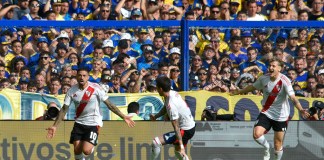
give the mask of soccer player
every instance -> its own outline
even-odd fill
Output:
[[[256,82],[252,85],[247,86],[246,88],[240,90],[236,90],[231,94],[234,95],[247,93],[258,89],[263,91],[263,98],[262,102],[263,108],[254,127],[253,133],[253,137],[258,144],[262,145],[265,149],[264,156],[264,160],[270,160],[270,147],[268,142],[263,135],[268,132],[272,128],[274,131],[274,138],[275,160],[280,160],[283,154],[283,141],[285,133],[287,129],[287,121],[289,120],[290,108],[288,100],[288,96],[290,98],[295,106],[302,115],[305,118],[309,116],[308,112],[304,110],[298,100],[295,96],[290,80],[284,75],[280,73],[284,63],[277,59],[271,59],[269,62],[268,73],[258,78]]]
[[[161,76],[156,79],[156,85],[159,95],[164,97],[164,106],[159,113],[150,116],[151,120],[155,120],[163,115],[167,114],[171,122],[174,129],[174,132],[165,133],[163,136],[155,137],[152,142],[152,152],[151,159],[156,159],[159,155],[161,146],[167,144],[174,144],[175,148],[175,154],[178,159],[188,159],[188,158],[185,152],[185,147],[188,141],[194,136],[195,130],[195,124],[194,119],[189,108],[186,103],[176,91],[171,91],[171,80],[165,76]]]
[[[76,108],[76,112],[75,123],[72,132],[71,131],[70,143],[74,145],[74,152],[76,160],[83,160],[84,158],[83,154],[88,155],[94,152],[94,147],[97,143],[99,127],[103,127],[102,117],[99,110],[100,102],[101,100],[106,104],[109,109],[120,117],[126,122],[129,127],[133,127],[136,125],[132,119],[131,121],[131,116],[126,116],[113,104],[108,100],[108,97],[102,88],[98,84],[94,83],[88,82],[89,78],[89,71],[81,68],[77,72],[77,78],[78,84],[71,87],[65,97],[63,107],[62,107],[58,116],[54,123],[51,127],[47,128],[48,132],[46,137],[50,139],[54,137],[56,131],[59,124],[63,119],[71,103],[74,102]]]

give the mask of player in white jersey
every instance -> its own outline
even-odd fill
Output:
[[[185,147],[189,140],[194,136],[195,130],[195,122],[190,110],[190,109],[186,103],[182,98],[177,92],[171,90],[171,80],[165,76],[161,76],[156,79],[157,86],[157,90],[160,96],[164,96],[164,106],[159,113],[155,115],[151,115],[151,120],[155,120],[160,117],[163,116],[167,113],[168,116],[173,126],[174,131],[164,134],[163,136],[155,137],[152,142],[152,154],[151,159],[156,159],[159,155],[161,146],[167,144],[174,144],[175,148],[175,154],[178,159],[188,159],[188,158],[185,152]]]
[[[64,104],[57,118],[52,126],[48,128],[47,138],[53,138],[59,124],[63,119],[68,110],[69,106],[73,101],[76,107],[76,112],[75,123],[73,129],[71,133],[70,143],[74,145],[74,152],[76,160],[83,160],[84,158],[83,154],[86,155],[90,155],[94,150],[94,146],[98,145],[97,144],[98,134],[99,129],[103,124],[101,115],[99,110],[100,100],[104,102],[110,110],[120,117],[126,122],[129,127],[134,127],[135,125],[134,121],[132,121],[130,116],[126,116],[113,104],[108,100],[108,97],[102,88],[97,84],[92,83],[88,82],[89,78],[89,74],[88,70],[84,69],[78,69],[77,76],[78,84],[72,86],[66,95],[64,100]]]
[[[275,159],[280,160],[282,156],[283,152],[283,141],[286,129],[287,129],[287,122],[289,119],[290,107],[288,102],[288,98],[290,98],[298,110],[302,115],[305,119],[309,116],[308,112],[304,109],[302,107],[298,100],[295,96],[290,80],[284,75],[280,73],[283,66],[283,63],[279,60],[273,59],[269,61],[268,74],[261,76],[254,84],[247,87],[241,90],[235,90],[232,94],[234,95],[247,93],[257,89],[263,91],[263,98],[262,102],[263,108],[254,127],[253,133],[253,137],[258,144],[262,145],[265,149],[264,156],[264,160],[270,160],[270,146],[264,136],[272,127],[274,131],[274,139]]]

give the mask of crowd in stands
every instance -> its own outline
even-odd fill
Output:
[[[77,83],[76,72],[78,68],[87,68],[90,72],[90,81],[100,84],[107,93],[133,93],[156,92],[156,84],[155,79],[159,76],[168,76],[172,81],[172,90],[181,90],[179,77],[181,72],[180,63],[181,47],[179,27],[161,28],[140,27],[136,28],[61,28],[57,27],[47,28],[3,28],[1,30],[0,49],[0,87],[16,89],[25,92],[33,92],[56,95],[65,94],[70,87]],[[267,73],[269,59],[276,58],[282,60],[285,66],[281,72],[291,79],[294,90],[298,96],[324,98],[324,28],[272,28],[240,29],[234,28],[200,28],[190,29],[189,52],[190,66],[189,70],[190,84],[190,90],[205,90],[219,92],[227,92],[250,85],[261,75]],[[94,0],[2,0],[0,14],[1,22],[16,20],[42,21],[47,20],[67,21],[82,20],[114,21],[121,20],[205,20],[216,21],[220,20],[261,21],[298,21],[323,20],[323,0],[262,0],[258,1],[224,0],[196,0],[192,1],[184,0]],[[262,95],[260,91],[249,94]]]

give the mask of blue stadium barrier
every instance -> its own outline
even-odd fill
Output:
[[[174,20],[170,21],[163,21],[159,20],[155,21],[150,21],[146,20],[140,21],[132,21],[134,20],[126,21],[86,21],[17,21],[13,20],[11,21],[3,21],[0,23],[0,27],[19,27],[52,27],[73,28],[85,27],[98,28],[105,28],[138,27],[143,26],[148,27],[162,27],[181,26],[181,40],[182,44],[181,65],[182,70],[181,73],[181,79],[182,81],[181,86],[182,90],[187,91],[189,90],[189,74],[188,70],[189,66],[189,28],[193,27],[200,28],[206,27],[215,28],[251,28],[249,29],[258,28],[320,28],[324,26],[324,21],[215,21],[211,20],[203,21],[190,21],[184,20],[178,21]]]

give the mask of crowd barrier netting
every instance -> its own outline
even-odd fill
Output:
[[[242,33],[249,31],[253,34],[258,34],[259,30],[266,30],[268,39],[274,43],[279,36],[287,39],[290,35],[292,30],[307,29],[310,33],[314,34],[314,30],[323,27],[323,22],[317,21],[299,22],[295,21],[265,22],[221,21],[189,21],[183,20],[181,21],[73,21],[69,22],[65,21],[8,21],[0,24],[1,28],[24,28],[22,27],[33,28],[38,27],[47,30],[50,28],[71,28],[75,30],[84,29],[100,29],[109,30],[114,29],[119,31],[132,33],[137,32],[143,29],[148,29],[156,34],[164,28],[174,29],[179,33],[174,37],[180,40],[181,46],[181,73],[180,80],[181,87],[184,91],[188,91],[190,87],[189,64],[193,62],[190,59],[190,42],[194,41],[191,36],[194,32],[201,46],[197,48],[200,45],[195,45],[199,54],[202,54],[204,47],[210,43],[203,43],[209,38],[201,34],[207,29],[217,29],[220,35],[221,40],[225,46],[221,47],[230,47],[229,42],[230,37],[226,34],[234,30],[238,30]],[[255,120],[261,108],[261,96],[236,96],[232,97],[225,93],[221,93],[202,91],[194,91],[192,92],[182,92],[181,94],[187,101],[194,115],[196,120],[199,120],[202,112],[205,107],[209,105],[214,106],[219,114],[230,114],[235,113],[237,120]],[[0,119],[9,119],[32,120],[42,115],[47,103],[51,101],[54,101],[61,105],[63,100],[63,95],[55,97],[30,93],[21,93],[17,91],[7,90],[2,90],[0,96],[0,101],[1,105],[0,114]],[[156,94],[144,93],[142,94],[112,94],[110,98],[119,108],[126,112],[126,107],[129,102],[136,101],[141,104],[141,108],[140,115],[147,120],[150,113],[157,113],[162,106],[163,100]],[[112,120],[117,119],[115,115],[110,113],[107,108],[102,105],[103,120]],[[308,108],[312,106],[313,98],[299,98],[304,108]],[[297,120],[301,119],[297,111],[291,107],[291,116],[293,120]],[[74,107],[71,107],[66,119],[74,120]],[[118,43],[118,38],[114,43],[115,47]]]

